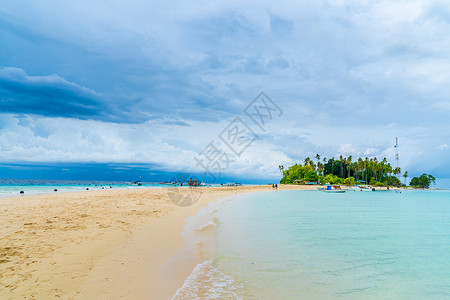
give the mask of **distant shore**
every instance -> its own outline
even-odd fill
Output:
[[[218,199],[242,193],[272,191],[272,185],[201,188],[200,200],[190,207],[178,207],[169,196],[170,192],[167,188],[87,191],[17,197],[1,198],[0,228],[2,228],[0,242],[0,298],[5,299],[32,298],[43,299],[58,297],[78,299],[97,299],[101,298],[114,299],[169,299],[182,284],[197,263],[195,259],[182,265],[170,284],[161,282],[160,270],[167,261],[184,247],[185,243],[180,233],[187,217],[195,215],[201,208]],[[317,186],[279,185],[277,190],[315,190]],[[177,196],[183,197],[190,193],[189,188],[177,188]]]

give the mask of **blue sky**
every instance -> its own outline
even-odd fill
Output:
[[[450,34],[450,5],[445,1],[245,1],[132,1],[76,1],[12,1],[0,3],[0,162],[5,176],[21,165],[62,166],[97,165],[94,171],[100,174],[101,166],[147,165],[152,172],[202,172],[194,159],[211,141],[220,141],[218,136],[235,117],[241,117],[259,137],[223,171],[227,178],[278,178],[278,164],[289,165],[319,153],[327,157],[343,155],[386,157],[393,162],[395,137],[400,141],[400,166],[412,175],[427,172],[439,177],[450,177]],[[284,113],[270,121],[263,132],[245,116],[244,109],[261,91],[265,92]]]

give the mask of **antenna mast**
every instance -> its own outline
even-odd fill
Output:
[[[396,166],[398,169],[399,165],[399,158],[398,147],[399,149],[398,141],[398,137],[396,137],[395,152],[395,156]]]

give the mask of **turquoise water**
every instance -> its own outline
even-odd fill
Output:
[[[317,191],[279,191],[241,196],[220,206],[216,213],[217,226],[212,264],[216,271],[241,289],[232,298],[255,299],[450,299],[450,191],[405,191],[401,193],[389,192],[349,192],[342,194],[330,194]]]
[[[0,179],[0,198],[5,197],[30,195],[54,193],[56,188],[57,192],[70,192],[90,190],[126,189],[158,188],[168,188],[179,187],[171,184],[163,184],[152,182],[141,182],[142,186],[135,185],[131,185],[126,182],[110,181],[88,181],[66,180],[49,180],[27,179]],[[213,187],[220,186],[220,184],[208,184]],[[19,192],[21,191],[25,192],[22,194]]]
[[[0,198],[5,197],[25,195],[30,195],[55,193],[55,189],[59,192],[64,192],[85,191],[86,189],[93,190],[111,189],[150,188],[155,188],[168,187],[171,185],[154,183],[147,183],[143,182],[141,186],[134,185],[130,185],[125,182],[97,181],[78,181],[56,180],[38,180],[16,179],[0,179]],[[24,191],[24,194],[20,194],[20,191]]]

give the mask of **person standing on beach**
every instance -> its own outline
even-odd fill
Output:
[[[196,189],[197,185],[197,179],[194,179],[194,186]]]
[[[192,187],[193,183],[192,178],[190,178],[189,181],[189,187]]]

